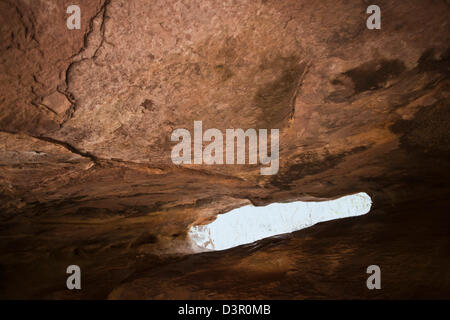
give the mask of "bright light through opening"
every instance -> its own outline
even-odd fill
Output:
[[[365,193],[360,193],[352,195],[345,196],[335,200],[316,202],[306,202],[276,203],[263,207],[257,207],[250,205],[238,208],[223,214],[219,215],[215,221],[207,225],[191,226],[189,234],[194,243],[203,248],[213,250],[222,250],[249,243],[265,238],[281,234],[297,231],[311,226],[319,222],[355,216],[363,215],[369,212],[372,204],[371,198]]]

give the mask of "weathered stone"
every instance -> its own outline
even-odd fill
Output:
[[[171,1],[80,0],[81,30],[66,29],[66,9],[71,1],[0,1],[1,36],[0,57],[0,296],[10,298],[341,298],[375,297],[396,298],[450,297],[448,215],[449,147],[449,4],[445,1],[378,1],[382,14],[381,30],[366,29],[366,1],[249,1]],[[350,221],[330,222],[283,238],[262,240],[253,247],[243,247],[220,253],[194,255],[186,236],[189,225],[210,221],[218,214],[246,204],[262,205],[274,202],[329,199],[361,191],[369,193],[375,203],[371,215]],[[178,128],[193,129],[193,122],[201,120],[205,128],[280,129],[280,166],[277,175],[261,176],[259,165],[174,165],[171,160],[171,133]],[[78,262],[90,284],[78,294],[65,290],[65,267]],[[364,290],[366,266],[380,263],[388,286],[376,294]]]

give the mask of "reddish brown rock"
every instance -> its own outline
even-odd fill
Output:
[[[368,30],[365,25],[367,4],[363,1],[119,1],[81,1],[81,30],[66,29],[66,9],[71,1],[0,1],[1,32],[0,97],[0,283],[0,296],[12,298],[450,298],[448,251],[449,245],[447,207],[449,171],[449,4],[445,1],[377,1],[382,11],[382,30]],[[218,214],[249,203],[260,205],[283,201],[330,199],[364,190],[374,201],[373,211],[366,217],[323,224],[294,234],[227,251],[194,255],[186,234],[190,225],[211,220]],[[274,176],[261,176],[258,165],[174,165],[170,159],[172,130],[182,127],[192,131],[194,120],[202,120],[204,128],[276,128],[280,130],[280,171]],[[365,268],[370,264],[380,264],[385,275],[383,290],[374,293],[365,289]],[[82,266],[84,289],[78,293],[65,290],[65,269],[70,263]]]

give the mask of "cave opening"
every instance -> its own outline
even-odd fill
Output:
[[[208,224],[192,226],[189,231],[190,239],[201,248],[216,251],[223,250],[250,243],[266,238],[296,231],[312,226],[318,223],[338,219],[363,215],[370,211],[372,202],[370,196],[366,193],[362,192],[332,200],[313,202],[298,201],[287,203],[275,203],[260,207],[249,205],[238,208],[217,216],[216,220]]]

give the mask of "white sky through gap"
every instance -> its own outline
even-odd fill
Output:
[[[203,248],[213,250],[222,250],[249,243],[265,238],[281,234],[297,231],[311,226],[320,222],[355,216],[363,215],[369,212],[372,204],[370,196],[363,192],[356,194],[342,197],[334,200],[315,202],[304,202],[300,201],[288,203],[275,203],[262,207],[257,207],[250,205],[238,208],[223,214],[218,215],[217,219],[211,223],[206,225],[192,226],[188,232],[194,243]]]

